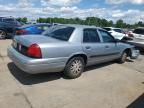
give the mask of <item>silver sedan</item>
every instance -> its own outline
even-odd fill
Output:
[[[28,73],[33,74],[39,73],[54,72],[64,72],[64,74],[70,78],[75,78],[79,77],[84,70],[84,67],[100,63],[108,62],[109,61],[116,60],[120,62],[120,63],[124,63],[125,62],[127,57],[130,57],[131,59],[135,59],[139,56],[139,51],[135,49],[133,45],[126,44],[114,39],[107,31],[97,27],[92,26],[74,25],[59,25],[57,26],[51,27],[50,29],[41,35],[30,35],[16,36],[13,41],[13,45],[8,48],[8,55],[15,64],[22,70]]]

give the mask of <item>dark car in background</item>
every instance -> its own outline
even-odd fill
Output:
[[[141,40],[143,40],[144,42],[144,27],[141,27],[134,29],[132,33],[132,34],[134,37],[135,38]]]
[[[14,18],[10,18],[0,17],[0,39],[10,38],[14,38],[13,37],[15,33],[16,28],[21,26],[22,24],[15,19]]]
[[[42,33],[50,27],[53,25],[49,24],[44,24],[46,23],[42,24],[44,23],[40,23],[38,24],[33,24],[27,25],[17,28],[16,33],[16,35],[23,35],[36,34],[41,34]]]
[[[140,51],[144,52],[144,27],[139,27],[135,29],[130,33],[133,37],[133,40],[127,42],[129,43],[136,46]]]

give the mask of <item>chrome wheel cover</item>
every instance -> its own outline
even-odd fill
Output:
[[[79,75],[77,74],[81,73],[82,69],[83,69],[83,65],[81,61],[82,60],[74,60],[71,65],[70,70],[74,75]]]

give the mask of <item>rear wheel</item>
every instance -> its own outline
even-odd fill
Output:
[[[2,30],[0,30],[0,39],[5,39],[6,37],[6,33]]]
[[[68,78],[72,79],[80,77],[82,73],[84,70],[85,62],[84,64],[84,59],[81,57],[75,57],[71,59],[67,64],[65,68],[64,73]]]
[[[127,52],[125,51],[124,51],[121,56],[121,58],[117,61],[122,64],[123,63],[125,63],[128,56]]]

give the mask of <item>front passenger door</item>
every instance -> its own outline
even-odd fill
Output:
[[[120,52],[117,46],[118,45],[117,42],[116,43],[114,37],[111,36],[110,33],[107,32],[107,31],[99,29],[100,30],[98,30],[101,37],[103,41],[101,45],[102,46],[105,53],[104,54],[104,59],[107,61],[115,59],[119,57],[120,53]]]
[[[104,52],[103,47],[101,44],[101,40],[98,34],[97,29],[93,28],[87,28],[83,30],[83,42],[82,47],[83,45],[83,51],[87,54],[88,58],[88,65],[93,65],[93,64],[102,62]]]

